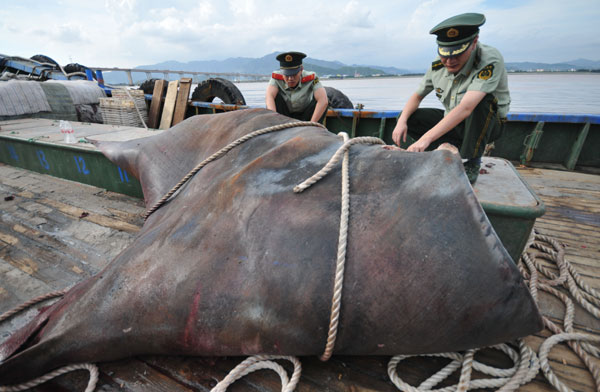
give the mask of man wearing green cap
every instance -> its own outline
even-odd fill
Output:
[[[407,133],[417,141],[408,147],[408,151],[420,152],[437,147],[441,143],[448,142],[459,147],[461,157],[468,160],[464,163],[466,173],[471,183],[475,182],[479,173],[481,160],[486,144],[495,140],[501,136],[509,108],[510,100],[506,71],[503,58],[498,50],[478,42],[479,26],[485,23],[485,16],[477,13],[466,13],[449,18],[433,28],[429,33],[437,35],[438,56],[426,73],[418,89],[409,99],[402,111],[392,135],[394,142],[399,145],[406,140]],[[418,109],[421,102],[430,91],[435,91],[436,95],[445,107],[445,111],[438,109]]]
[[[302,59],[307,56],[300,52],[286,52],[278,55],[276,58],[280,63],[280,71],[273,71],[266,93],[266,108],[293,118],[305,121],[312,121],[317,122],[323,119],[327,108],[328,102],[326,91],[320,83],[318,78],[314,72],[303,71]]]

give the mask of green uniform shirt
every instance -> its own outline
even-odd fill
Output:
[[[290,111],[293,113],[301,112],[305,110],[314,98],[314,91],[322,87],[315,72],[303,71],[301,79],[297,86],[293,88],[288,87],[287,83],[284,81],[283,76],[279,71],[274,71],[268,85],[273,85],[278,87],[280,92]]]
[[[438,57],[426,73],[416,93],[424,97],[434,89],[438,98],[444,106],[446,114],[458,105],[467,91],[480,91],[492,94],[498,101],[498,114],[499,118],[505,118],[509,110],[510,98],[508,87],[507,74],[502,56],[498,50],[492,47],[478,43],[476,49],[472,51],[470,58],[458,74],[454,75],[445,68]]]

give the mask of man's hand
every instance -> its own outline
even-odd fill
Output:
[[[429,147],[430,143],[426,138],[422,137],[414,143],[408,147],[407,151],[412,152],[422,152],[426,150]]]
[[[408,128],[407,124],[400,121],[398,121],[392,135],[392,138],[395,144],[399,146],[401,142],[405,142],[408,129]]]

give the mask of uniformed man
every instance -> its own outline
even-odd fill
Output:
[[[320,121],[324,118],[328,103],[326,91],[320,83],[318,78],[314,72],[303,71],[302,59],[307,56],[300,52],[288,52],[279,54],[276,58],[280,63],[280,70],[273,72],[266,93],[266,108],[293,118],[305,121],[312,121],[316,122]]]
[[[438,56],[426,73],[418,89],[409,99],[402,111],[392,135],[394,142],[399,145],[406,140],[407,133],[417,141],[408,147],[408,151],[419,152],[435,148],[444,141],[458,146],[462,158],[467,160],[464,165],[467,176],[472,184],[476,181],[480,168],[481,160],[486,144],[499,138],[502,133],[509,108],[510,99],[506,71],[503,58],[498,50],[478,42],[479,26],[485,23],[485,15],[476,13],[467,13],[452,17],[440,23],[431,30],[430,34],[437,34]],[[430,91],[435,91],[436,95],[445,107],[445,111],[438,109],[418,109],[421,102]]]

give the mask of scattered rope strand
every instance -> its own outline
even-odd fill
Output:
[[[80,364],[76,364],[63,367],[28,382],[16,385],[0,386],[0,392],[18,392],[27,390],[51,380],[63,374],[82,369],[88,370],[90,374],[90,378],[86,387],[85,392],[93,392],[97,384],[99,372],[96,365],[88,363],[84,363]]]
[[[40,302],[57,297],[63,296],[67,292],[66,288],[65,290],[61,290],[55,291],[39,296],[24,303],[0,315],[0,322],[1,322],[26,309]]]
[[[192,177],[200,170],[209,163],[220,158],[228,152],[237,146],[257,136],[289,128],[304,126],[313,126],[325,128],[323,125],[317,122],[300,121],[298,122],[294,122],[281,124],[257,130],[237,139],[221,149],[200,163],[193,169],[178,183],[168,192],[152,207],[143,215],[145,221],[154,212],[159,208],[178,190]]]
[[[590,335],[592,334],[576,333],[564,333],[552,336],[543,342],[540,348],[539,353],[542,371],[548,380],[555,388],[561,392],[572,392],[572,390],[559,380],[551,369],[548,360],[548,355],[551,348],[555,345],[563,341],[570,340],[582,340],[596,342],[600,342],[600,336]]]
[[[239,379],[252,372],[263,369],[271,369],[278,373],[282,382],[282,392],[292,392],[295,388],[299,380],[301,372],[301,366],[300,362],[296,357],[290,356],[262,355],[257,355],[248,358],[235,367],[230,373],[211,390],[211,392],[225,392],[229,386]],[[286,370],[280,365],[272,360],[283,359],[290,361],[294,366],[294,370],[291,379],[289,379]]]

